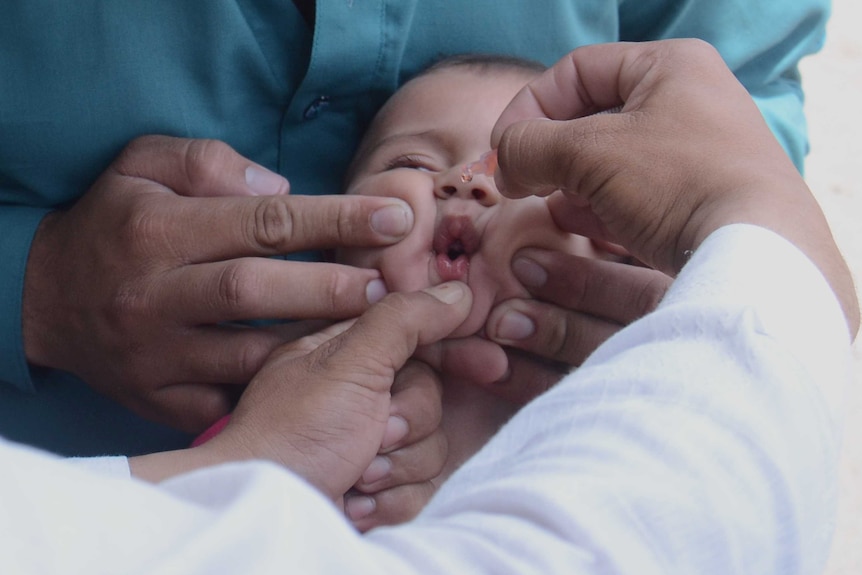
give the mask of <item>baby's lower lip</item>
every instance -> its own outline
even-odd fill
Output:
[[[455,280],[462,281],[467,281],[470,263],[467,255],[461,255],[454,259],[450,259],[446,253],[436,255],[436,265],[437,271],[442,281],[451,281]]]

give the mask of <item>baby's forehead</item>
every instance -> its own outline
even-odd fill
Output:
[[[392,95],[374,117],[360,143],[348,174],[348,183],[357,172],[362,171],[371,156],[391,135],[400,131],[401,127],[410,122],[419,114],[443,115],[448,119],[455,110],[450,107],[437,107],[434,93],[447,100],[451,90],[464,91],[465,82],[470,82],[469,86],[475,87],[477,83],[487,87],[480,90],[494,90],[495,85],[499,86],[500,93],[516,90],[538,76],[541,72],[533,68],[498,63],[489,65],[463,64],[440,67],[426,72],[408,81]],[[468,87],[466,98],[469,106],[474,105],[476,98]],[[433,137],[434,131],[428,131],[429,137]]]
[[[399,90],[395,92],[378,112],[372,123],[367,135],[382,137],[379,132],[394,124],[410,119],[418,111],[427,112],[429,99],[433,103],[439,98],[447,100],[453,95],[466,93],[464,98],[471,103],[480,103],[481,101],[470,88],[478,84],[484,87],[478,90],[478,94],[501,90],[506,92],[524,85],[539,75],[535,70],[513,67],[498,66],[494,67],[467,65],[458,65],[431,70],[408,81]]]

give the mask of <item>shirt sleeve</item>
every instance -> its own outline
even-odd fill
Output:
[[[127,456],[103,456],[101,457],[73,457],[66,460],[70,465],[104,475],[123,479],[127,479],[131,478],[131,471]]]
[[[303,573],[440,573],[631,574],[704,573],[816,574],[822,570],[828,551],[835,506],[841,395],[851,380],[850,336],[838,303],[821,274],[796,248],[775,234],[753,226],[735,225],[716,231],[700,246],[657,310],[614,336],[579,369],[518,413],[485,448],[456,472],[415,521],[358,535],[320,494],[289,473],[265,463],[233,464],[197,471],[154,486],[93,475],[21,447],[0,443],[2,506],[0,535],[12,552],[0,555],[1,572],[37,572],[49,566],[68,572],[105,572],[128,566],[142,571],[270,573],[286,568]]]
[[[808,148],[807,126],[803,110],[804,98],[798,66],[800,59],[822,48],[831,7],[830,0],[763,0],[756,2],[733,0],[714,2],[699,0],[670,1],[666,0],[621,1],[620,12],[621,40],[642,41],[670,38],[696,37],[712,43],[757,103],[766,121],[797,167],[802,171]]]
[[[23,391],[32,391],[33,387],[23,346],[22,329],[22,300],[26,267],[31,242],[40,222],[48,211],[40,208],[0,205],[0,259],[3,263],[3,272],[0,276],[0,385],[11,385]]]

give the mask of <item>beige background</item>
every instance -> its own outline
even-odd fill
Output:
[[[802,70],[811,140],[811,152],[806,165],[806,178],[830,222],[836,239],[850,265],[857,283],[857,293],[862,293],[862,242],[862,108],[862,38],[858,30],[862,22],[862,2],[858,0],[833,0],[833,15],[829,25],[826,44],[822,52],[803,61]],[[826,571],[826,575],[862,575],[862,336],[854,345],[855,374],[856,381],[846,401],[844,454],[840,474],[840,507],[832,553]]]

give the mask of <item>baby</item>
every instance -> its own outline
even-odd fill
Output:
[[[337,262],[379,269],[390,291],[415,291],[453,279],[468,283],[473,293],[473,311],[452,337],[480,334],[491,309],[505,299],[530,297],[511,271],[511,260],[518,250],[530,246],[566,252],[585,257],[613,258],[586,238],[561,232],[552,221],[546,200],[535,196],[511,201],[498,193],[492,175],[480,173],[465,178],[465,167],[488,151],[491,132],[502,111],[519,90],[543,71],[543,65],[501,56],[457,56],[439,62],[404,85],[377,114],[359,148],[347,176],[347,193],[397,197],[412,205],[415,226],[407,237],[391,247],[366,249],[342,249],[336,253]],[[444,424],[451,454],[440,481],[485,443],[517,408],[477,386],[448,375],[444,382]]]
[[[370,125],[347,174],[346,193],[397,197],[409,203],[414,213],[414,227],[408,236],[397,244],[382,248],[337,250],[334,258],[340,263],[379,269],[389,291],[415,291],[451,280],[467,282],[473,293],[473,311],[451,337],[480,335],[491,308],[506,299],[531,297],[510,271],[512,258],[523,247],[538,247],[586,257],[617,258],[612,253],[597,248],[589,239],[560,231],[552,221],[546,200],[535,196],[514,200],[501,197],[490,174],[479,173],[465,179],[464,168],[488,152],[491,131],[504,108],[521,88],[545,69],[539,63],[500,56],[466,55],[444,59],[410,81],[390,98]],[[438,485],[483,445],[519,407],[462,378],[446,374],[443,383],[443,425],[450,448],[446,466],[436,480]],[[536,359],[536,369],[550,370],[559,379],[569,368]],[[196,445],[211,437],[225,425],[225,418],[197,439]]]

